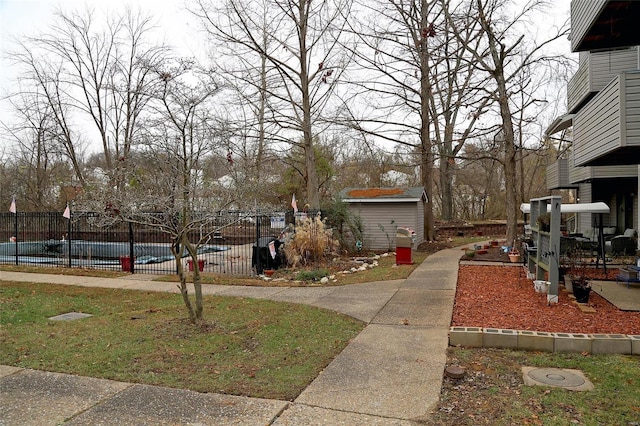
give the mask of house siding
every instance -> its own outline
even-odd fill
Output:
[[[569,81],[567,87],[567,109],[569,113],[574,113],[577,108],[586,98],[591,92],[590,88],[588,52],[580,52],[580,57],[579,66],[576,72]]]
[[[575,165],[580,166],[586,164],[623,146],[640,146],[640,72],[627,72],[619,75],[613,80],[576,115],[574,122]]]
[[[638,171],[637,165],[617,165],[615,166],[605,166],[589,167],[592,172],[591,174],[592,178],[614,178],[633,177],[637,177]]]
[[[366,248],[377,250],[395,249],[395,238],[397,227],[410,227],[416,231],[416,244],[423,240],[424,232],[422,222],[424,215],[424,206],[422,202],[367,203],[355,202],[350,202],[349,207],[350,211],[361,218],[364,226],[364,233],[365,237],[363,243]]]
[[[627,146],[631,145],[640,146],[640,72],[625,73],[626,79],[625,104],[626,106],[626,144]]]
[[[592,202],[592,188],[590,183],[583,183],[579,185],[578,194],[580,199],[579,204],[590,203]],[[578,232],[584,232],[588,228],[593,227],[592,220],[592,213],[578,213]]]
[[[638,69],[638,47],[635,46],[631,48],[611,51],[595,52],[589,54],[589,67],[590,87],[592,91],[600,91],[608,84],[619,74],[628,71],[632,71]]]
[[[585,99],[600,91],[622,72],[638,70],[639,52],[638,45],[630,48],[612,51],[592,52],[580,52],[580,57],[578,70],[570,80],[567,89],[567,108],[570,113],[575,113]]]
[[[601,12],[605,6],[608,0],[572,0],[571,5],[571,49],[575,52],[597,17]]]
[[[569,159],[561,158],[556,160],[556,162],[548,166],[546,172],[546,177],[547,189],[551,190],[554,189],[571,188],[576,186],[570,183],[569,164]]]
[[[560,166],[559,162],[562,160],[560,159],[555,162],[549,165],[546,170],[546,179],[547,189],[556,189],[560,188]]]
[[[618,216],[618,211],[616,207],[617,205],[617,198],[616,194],[613,194],[608,204],[610,208],[609,221],[610,226],[614,226],[617,224]]]
[[[576,115],[574,122],[574,143],[575,165],[582,165],[615,149],[620,146],[621,127],[620,118],[620,76],[609,84]]]
[[[569,181],[571,184],[575,184],[591,179],[592,171],[592,167],[579,167],[575,166],[575,150],[573,150],[571,154],[571,158],[569,160]]]
[[[602,216],[604,225],[616,226],[620,233],[632,218],[636,230],[638,226],[640,183],[640,163],[637,159],[640,145],[640,44],[637,27],[633,19],[639,9],[640,1],[628,2],[618,5],[613,0],[571,0],[571,51],[579,53],[579,67],[567,86],[567,111],[574,116],[560,117],[566,120],[572,119],[573,130],[571,151],[568,158],[569,183],[578,185],[579,204],[602,200],[610,206],[612,213]],[[575,217],[576,230],[581,233],[588,228],[593,227],[599,215],[581,213]],[[629,211],[620,210],[628,201],[630,194],[634,200],[632,217]],[[555,170],[550,166],[548,172],[549,177],[561,181],[561,170]]]

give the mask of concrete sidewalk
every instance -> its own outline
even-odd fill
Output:
[[[0,367],[0,425],[51,424],[87,425],[108,424],[288,425],[410,425],[426,420],[438,401],[446,359],[446,351],[459,262],[462,252],[458,249],[448,249],[431,255],[407,279],[336,287],[313,287],[307,288],[269,287],[203,286],[205,294],[251,297],[307,304],[337,311],[365,321],[368,325],[293,402],[209,394],[8,367]],[[3,272],[0,279],[153,291],[178,292],[175,283],[154,282],[139,276],[114,279]]]

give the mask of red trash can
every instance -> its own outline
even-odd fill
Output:
[[[396,265],[404,265],[413,264],[412,253],[414,234],[411,229],[399,227],[396,232]]]
[[[127,272],[132,272],[132,264],[130,256],[120,256],[119,258],[122,270],[122,271]],[[135,257],[134,260],[135,262]]]

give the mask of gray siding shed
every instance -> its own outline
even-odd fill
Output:
[[[396,231],[398,227],[405,227],[413,229],[416,234],[415,244],[417,245],[424,240],[424,210],[427,197],[423,187],[413,187],[411,188],[347,188],[340,192],[339,197],[342,201],[348,204],[351,213],[361,218],[364,229],[363,244],[365,248],[376,250],[387,250],[396,248]]]

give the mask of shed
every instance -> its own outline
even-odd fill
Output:
[[[348,205],[351,213],[361,218],[364,229],[364,246],[370,249],[381,250],[396,248],[396,231],[398,227],[412,228],[415,232],[415,245],[421,243],[424,239],[425,204],[428,200],[424,187],[410,187],[408,188],[346,188],[340,192],[339,198]]]

